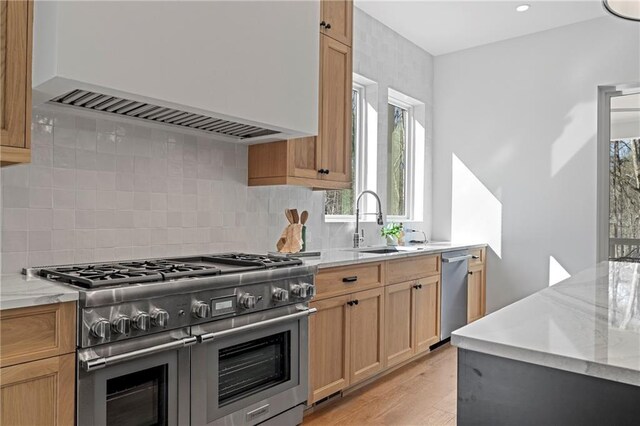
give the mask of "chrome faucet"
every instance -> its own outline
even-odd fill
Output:
[[[374,191],[368,190],[363,190],[359,195],[356,201],[356,227],[355,232],[353,236],[353,248],[359,248],[361,243],[364,241],[364,229],[361,234],[359,227],[359,220],[360,212],[359,208],[360,200],[362,196],[368,193],[374,196],[377,202],[377,213],[363,213],[363,215],[374,214],[376,215],[378,225],[383,225],[383,220],[381,202],[379,197]]]

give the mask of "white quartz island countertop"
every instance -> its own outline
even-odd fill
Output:
[[[363,263],[388,260],[406,257],[440,253],[450,251],[465,249],[485,247],[486,244],[471,243],[459,242],[461,243],[445,242],[434,242],[425,244],[406,246],[396,246],[397,252],[389,253],[367,253],[366,250],[377,249],[383,249],[386,247],[363,247],[359,249],[351,249],[347,248],[324,250],[319,251],[320,256],[312,257],[302,257],[306,265],[317,266],[321,269]],[[290,256],[295,257],[296,253]]]
[[[10,309],[64,302],[77,301],[79,297],[79,292],[70,287],[34,276],[30,277],[16,273],[10,274],[0,275],[0,310]]]
[[[452,333],[452,344],[460,348],[628,384],[640,386],[640,263],[604,262],[564,281],[512,304]]]

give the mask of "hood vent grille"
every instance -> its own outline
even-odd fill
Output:
[[[74,90],[68,93],[52,99],[51,102],[59,104],[135,118],[158,123],[207,132],[211,134],[216,134],[241,140],[276,134],[281,132],[259,127],[216,118],[212,117],[125,99],[83,90]]]

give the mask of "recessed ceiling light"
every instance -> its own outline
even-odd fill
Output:
[[[529,10],[530,6],[529,4],[523,4],[516,7],[516,9],[517,12],[524,12],[528,10]]]

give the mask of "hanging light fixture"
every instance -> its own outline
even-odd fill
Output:
[[[616,16],[625,19],[635,21],[640,21],[640,0],[604,0],[603,4],[607,11]]]

